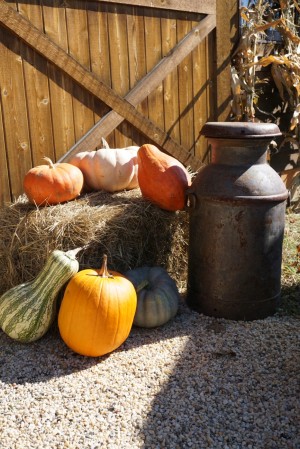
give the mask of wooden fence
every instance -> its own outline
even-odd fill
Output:
[[[205,160],[207,151],[206,143],[200,134],[203,124],[209,120],[223,119],[228,115],[230,96],[230,77],[228,73],[231,49],[236,39],[238,8],[237,1],[226,0],[216,7],[216,0],[130,0],[124,1],[42,0],[0,1],[0,204],[12,201],[23,192],[22,184],[24,175],[32,166],[41,164],[45,155],[55,161],[68,159],[71,153],[98,148],[104,136],[111,147],[124,147],[128,145],[152,142],[195,170]]]

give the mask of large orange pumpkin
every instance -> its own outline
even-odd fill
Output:
[[[120,346],[127,338],[131,330],[137,305],[137,296],[133,284],[121,274],[107,269],[107,257],[104,256],[101,270],[89,269],[81,270],[71,279],[66,288],[61,304],[58,316],[58,324],[61,337],[68,347],[81,355],[97,357],[111,352]]]
[[[47,164],[34,167],[28,171],[23,180],[23,188],[30,202],[40,205],[52,205],[71,200],[77,197],[81,192],[84,180],[83,175],[80,169],[68,163],[59,163],[53,164],[50,158],[44,157]]]
[[[191,183],[191,178],[186,168],[175,158],[159,150],[156,146],[149,144],[144,144],[139,148],[137,156],[138,164],[138,182],[143,196],[161,208],[171,211],[181,210],[184,209],[186,200],[186,190]]]

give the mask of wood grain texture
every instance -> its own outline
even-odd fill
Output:
[[[119,96],[108,86],[101,81],[92,73],[87,70],[46,36],[34,27],[24,18],[17,13],[2,0],[0,2],[0,22],[16,34],[37,51],[41,54],[46,55],[48,60],[53,63],[67,74],[81,86],[103,101],[122,116],[145,135],[149,141],[152,141],[169,154],[171,154],[184,164],[197,169],[200,165],[198,160],[182,146],[176,142],[166,133],[157,126],[140,114],[130,103]]]
[[[162,19],[162,50],[164,55],[168,55],[158,64],[162,66],[164,61],[166,66],[161,77],[165,76],[163,83],[164,99],[163,108],[164,106],[165,128],[166,132],[172,136],[175,140],[180,141],[179,110],[179,97],[178,74],[177,68],[189,51],[187,43],[189,36],[185,36],[185,38],[179,42],[177,38],[177,24],[175,12],[169,12],[168,17]],[[166,64],[168,59],[174,63],[167,66]]]
[[[138,6],[155,8],[171,10],[202,13],[205,14],[215,14],[216,10],[216,0],[131,0],[130,2],[125,0],[106,0],[107,3],[117,3],[127,5],[131,5]],[[96,1],[101,1],[99,0],[93,0]]]
[[[25,169],[40,163],[44,155],[56,161],[68,158],[69,151],[92,150],[101,146],[101,138],[105,137],[111,147],[151,142],[183,161],[185,165],[201,164],[199,160],[207,155],[207,142],[200,134],[204,121],[225,119],[230,109],[230,77],[228,73],[228,42],[223,42],[229,34],[230,48],[234,45],[234,35],[236,3],[229,0],[218,2],[218,36],[216,30],[216,1],[186,0],[156,0],[149,2],[142,0],[113,1],[79,0],[68,2],[60,0],[0,0],[0,107],[0,136],[2,173],[0,203],[23,193],[21,178]],[[12,21],[11,7],[18,13]]]
[[[91,71],[97,75],[104,83],[111,87],[111,73],[109,61],[110,61],[110,55],[108,29],[107,12],[107,5],[102,3],[95,2],[91,2],[87,11],[88,21],[89,42],[89,46],[91,65]],[[96,123],[109,112],[110,108],[101,101],[95,98],[94,99],[94,121]],[[107,136],[100,134],[96,136],[93,142],[88,142],[85,149],[93,150],[98,147],[101,137],[107,137]],[[114,135],[107,138],[110,145],[112,148],[114,145]]]
[[[162,19],[162,47],[164,56],[153,69],[137,82],[131,90],[124,98],[133,105],[138,106],[137,110],[141,112],[145,117],[148,117],[148,101],[147,96],[164,81],[164,102],[165,130],[173,138],[178,141],[180,140],[179,115],[179,92],[177,67],[190,52],[200,44],[215,27],[215,16],[208,16],[199,23],[194,26],[192,30],[177,43],[177,27],[176,18],[170,19],[166,18]],[[63,156],[62,160],[66,160],[73,154],[79,151],[86,151],[96,148],[102,136],[106,138],[124,119],[124,118],[114,111],[110,111],[90,129],[86,135],[74,144],[67,153]],[[131,83],[135,83],[143,73],[146,73],[146,61],[143,52],[145,52],[145,46],[143,22],[144,18],[139,16],[134,20],[127,19],[131,25],[128,30],[132,29],[129,41],[134,39],[139,42],[138,50],[130,50],[133,47],[129,47],[129,54],[130,74],[133,70],[132,67],[137,68],[132,79],[131,77]],[[198,65],[204,68],[205,73],[207,61],[205,60],[201,65],[201,60]],[[115,144],[110,143],[111,148]],[[205,54],[209,59],[209,54]],[[206,111],[207,105],[204,106]]]
[[[161,18],[152,10],[148,15],[144,17],[145,25],[145,53],[146,69],[148,73],[158,64],[162,57],[161,34]],[[152,120],[162,129],[164,129],[164,121],[163,98],[163,85],[161,80],[152,91],[148,93],[148,115],[151,121]]]
[[[10,180],[8,164],[8,160],[6,152],[5,138],[4,129],[2,109],[1,102],[1,94],[0,97],[0,165],[1,169],[0,184],[0,204],[8,203],[11,201],[10,186]],[[0,56],[1,54],[1,44],[0,46]],[[1,30],[0,35],[1,37]]]
[[[5,134],[5,138],[8,172],[11,181],[10,188],[11,198],[16,199],[23,190],[23,178],[32,165],[30,141],[24,83],[23,62],[20,56],[20,42],[10,38],[10,34],[4,29],[0,27],[0,78],[3,126],[14,131]],[[12,7],[13,13],[19,15]]]
[[[115,92],[123,98],[129,90],[129,67],[128,44],[126,12],[114,5],[110,10],[108,14],[109,47],[111,56],[107,63],[110,64],[111,74],[111,86],[114,92]],[[132,145],[132,140],[130,137],[130,128],[127,122],[122,121],[118,129],[115,130],[115,137],[114,148],[120,148]]]
[[[193,106],[194,99],[193,98],[193,77],[189,75],[193,72],[192,59],[192,55],[188,54],[179,66],[178,69],[179,102],[180,132],[180,140],[184,147],[189,149],[193,148],[194,142],[194,129]],[[178,39],[182,39],[191,29],[191,23],[186,21],[177,21],[177,31]]]
[[[43,157],[47,156],[54,160],[55,156],[54,151],[53,133],[51,116],[50,95],[47,62],[44,58],[21,41],[20,54],[23,60],[24,76],[24,82],[28,115],[28,123],[30,132],[30,136],[32,159],[32,165],[39,165],[43,164]],[[19,3],[19,12],[34,24],[38,29],[43,30],[43,22],[42,9],[38,0],[32,0],[32,3]]]
[[[199,157],[202,161],[207,149],[207,143],[205,138],[200,133],[203,126],[208,119],[209,112],[208,111],[208,106],[209,100],[207,91],[209,82],[209,75],[207,71],[207,67],[209,56],[207,52],[207,38],[199,44],[192,52],[193,76],[193,92],[194,104],[193,108],[194,120],[194,141],[195,155]]]
[[[72,92],[73,84],[71,79],[62,71],[58,70],[52,62],[48,62],[48,73],[49,79],[50,99],[52,111],[52,121],[54,140],[55,160],[59,159],[75,143],[75,130],[73,109]],[[45,0],[43,3],[43,10],[44,26],[45,32],[53,42],[66,51],[68,51],[68,45],[65,8],[60,7],[60,0]]]
[[[86,70],[90,70],[91,65],[89,47],[89,41],[87,21],[86,2],[82,0],[73,0],[71,7],[66,7],[66,17],[68,44],[68,53],[81,64]],[[87,92],[80,87],[75,83],[72,84],[72,96],[74,120],[75,141],[83,136],[94,124],[94,115],[93,111],[94,105],[94,98]]]
[[[149,91],[149,87],[151,91],[150,81],[144,82],[147,75],[145,56],[146,48],[145,49],[144,15],[140,14],[140,8],[133,7],[130,14],[127,15],[127,27],[128,41],[130,44],[128,47],[129,67],[130,85],[130,90],[125,97],[131,104],[135,105],[136,109],[144,116],[148,118],[148,103],[147,96]],[[121,122],[119,121],[124,119],[113,111],[107,114],[111,116],[110,127],[107,132],[109,133]],[[134,127],[132,130],[132,138],[135,144],[140,145],[144,144],[144,137]]]

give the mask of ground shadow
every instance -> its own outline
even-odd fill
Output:
[[[151,447],[193,449],[245,447],[253,447],[260,449],[292,448],[299,439],[297,425],[300,409],[296,404],[298,388],[300,353],[297,349],[297,336],[296,325],[287,324],[287,332],[282,341],[276,329],[277,323],[271,320],[259,320],[253,328],[251,323],[222,320],[203,320],[194,322],[194,327],[187,323],[191,332],[187,343],[181,352],[181,356],[168,379],[151,403],[151,408],[141,429],[137,429],[140,441],[144,441],[143,447],[147,449]]]
[[[17,342],[6,335],[4,332],[0,331],[0,380],[5,383],[12,384],[20,384],[45,382],[52,378],[62,377],[76,372],[85,370],[106,360],[111,354],[99,357],[87,357],[77,354],[68,348],[60,337],[57,322],[55,322],[49,331],[39,340],[35,342],[26,344]],[[175,319],[165,325],[158,328],[150,329],[143,329],[134,326],[128,338],[115,352],[120,352],[129,351],[133,348],[177,337],[186,333],[185,329],[181,326],[182,316],[191,313],[183,302]]]

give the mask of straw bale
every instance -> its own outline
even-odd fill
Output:
[[[13,286],[32,279],[37,275],[52,250],[57,249],[65,251],[79,247],[84,247],[78,256],[81,270],[88,267],[99,268],[103,254],[107,253],[109,269],[121,272],[140,266],[163,266],[175,280],[179,288],[183,288],[186,280],[188,230],[186,212],[170,212],[162,210],[141,197],[140,189],[112,194],[101,192],[96,192],[84,195],[76,200],[54,206],[38,207],[29,203],[25,195],[21,196],[14,203],[0,207],[0,295]]]

